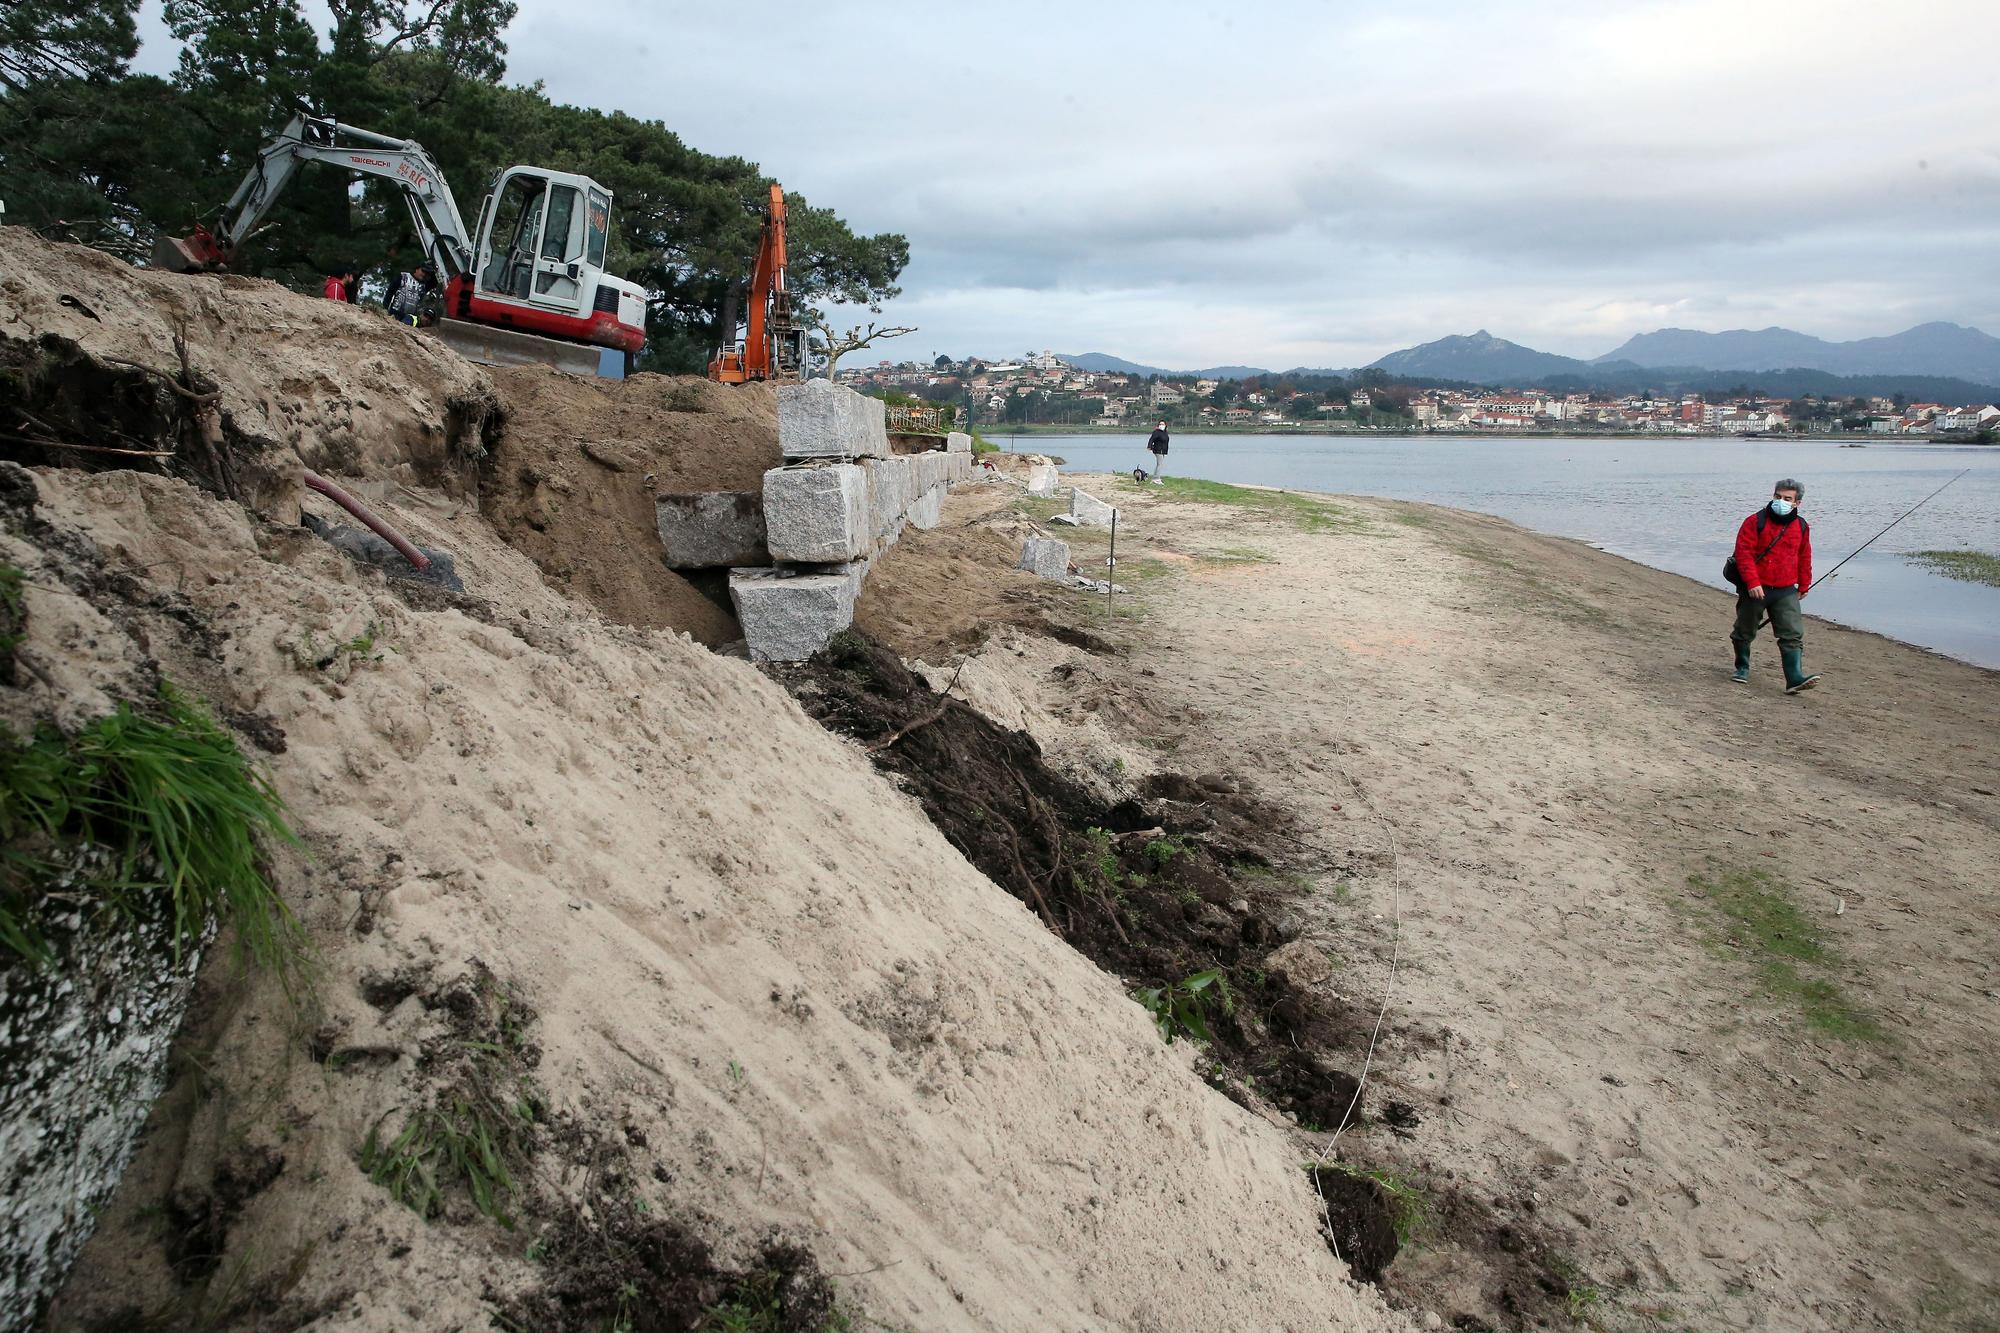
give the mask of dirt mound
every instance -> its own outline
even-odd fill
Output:
[[[321,962],[317,1009],[299,1014],[271,978],[213,965],[145,1142],[52,1314],[53,1326],[472,1328],[519,1311],[536,1327],[638,1322],[619,1295],[650,1299],[674,1284],[648,1264],[678,1265],[707,1327],[761,1327],[826,1308],[803,1246],[845,1309],[910,1328],[1401,1327],[1372,1294],[1355,1292],[1319,1234],[1319,1202],[1280,1132],[1208,1091],[1132,1000],[960,857],[905,795],[754,670],[669,635],[620,627],[562,597],[476,513],[434,494],[383,491],[382,510],[417,541],[452,548],[469,593],[425,603],[298,527],[261,524],[181,483],[140,473],[43,471],[38,514],[90,536],[122,578],[148,654],[225,717],[255,716],[283,751],[261,755],[307,850],[273,852],[274,881],[309,928]],[[21,662],[44,673],[76,651],[30,614]]]
[[[0,438],[0,456],[27,464],[135,467],[169,472],[284,520],[298,515],[300,465],[336,476],[464,491],[477,479],[482,506],[508,540],[529,554],[552,581],[625,625],[682,630],[711,645],[741,637],[729,612],[663,565],[652,497],[659,490],[756,490],[777,456],[774,389],[647,375],[620,382],[579,378],[536,367],[484,372],[425,333],[400,327],[371,309],[305,297],[267,281],[224,275],[179,275],[140,270],[89,248],[46,243],[20,228],[0,229]]]
[[[138,397],[149,401],[154,418],[173,420],[179,397],[163,380],[183,370],[175,339],[181,338],[195,384],[217,394],[220,436],[244,464],[244,499],[263,512],[288,518],[298,506],[297,466],[429,485],[449,478],[478,451],[496,399],[486,375],[426,334],[396,326],[375,310],[304,297],[268,281],[228,275],[179,275],[138,269],[89,248],[44,242],[23,228],[0,228],[0,342],[12,344],[3,373],[17,420],[0,420],[0,431],[102,447],[130,447]],[[21,446],[17,438],[8,456],[34,465],[60,460],[46,446]],[[141,445],[173,447],[175,440],[139,436]],[[41,427],[17,418],[23,407],[43,420]]]
[[[1029,573],[1015,569],[1023,538],[1035,529],[1001,511],[1013,493],[975,487],[948,498],[942,524],[934,530],[907,529],[900,541],[879,560],[857,603],[855,625],[904,655],[933,661],[976,649],[997,626],[1013,625],[1105,653],[1110,647],[1089,635],[1057,627],[1049,613],[1061,606],[1065,594]]]
[[[723,386],[704,379],[641,374],[624,381],[586,380],[540,367],[497,369],[492,375],[506,408],[506,422],[481,474],[480,508],[513,546],[527,553],[554,583],[621,623],[641,628],[673,628],[714,646],[741,637],[732,615],[667,566],[657,533],[654,495],[670,491],[760,491],[764,471],[779,464],[774,389],[767,385]]]
[[[762,382],[729,387],[703,378],[640,373],[622,381],[581,378],[538,366],[497,368],[490,372],[507,410],[506,453],[549,449],[559,445],[587,448],[601,465],[644,480],[658,491],[761,491],[763,472],[781,464],[776,425],[776,387]],[[525,462],[541,456],[523,452]]]

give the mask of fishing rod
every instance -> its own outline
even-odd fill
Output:
[[[1813,580],[1800,591],[1801,599],[1813,586],[1818,586],[1834,577],[1841,567],[1863,552],[1883,535],[1916,512],[1945,489],[1970,472],[1970,467],[1957,474],[1892,521],[1844,558],[1825,574]],[[1758,630],[1771,621],[1768,609]]]
[[[1821,577],[1812,581],[1804,591],[1833,577],[1843,565],[1860,554],[1888,531],[1906,519],[1971,470],[1967,468],[1953,477],[1875,534]]]

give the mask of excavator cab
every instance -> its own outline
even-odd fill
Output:
[[[609,236],[611,194],[586,176],[518,165],[503,171],[481,208],[472,273],[456,279],[446,305],[460,319],[575,337],[580,340],[635,351],[643,338],[644,297],[638,286],[609,277],[603,272]]]
[[[607,241],[610,201],[608,193],[587,178],[519,167],[506,172],[492,200],[490,220],[483,215],[479,251],[481,293],[576,311],[581,307],[583,269],[602,271]]]

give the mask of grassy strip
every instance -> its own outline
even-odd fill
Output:
[[[26,610],[23,598],[24,573],[19,568],[9,564],[0,564],[0,684],[15,685],[14,656],[25,635]]]
[[[264,874],[259,838],[297,845],[276,790],[241,756],[232,739],[197,707],[163,684],[158,717],[141,715],[128,702],[69,737],[44,726],[30,742],[0,744],[0,943],[37,964],[50,962],[51,952],[33,922],[32,900],[56,886],[127,922],[170,912],[177,948],[194,946],[214,919],[235,927],[238,951],[292,979],[305,955],[304,931]]]
[[[1975,550],[1927,550],[1908,554],[1905,559],[1931,572],[1956,580],[2000,587],[2000,556]]]
[[[1217,504],[1243,508],[1289,522],[1303,532],[1317,533],[1366,531],[1369,525],[1356,514],[1332,502],[1299,492],[1259,489],[1191,478],[1166,477],[1158,487],[1150,483],[1136,483],[1122,476],[1113,485],[1131,494],[1152,494],[1179,501]]]
[[[1887,1035],[1868,1014],[1847,1002],[1834,982],[1823,975],[1838,965],[1838,958],[1796,904],[1789,886],[1769,872],[1756,869],[1714,872],[1714,876],[1692,875],[1687,882],[1727,924],[1727,936],[1709,938],[1710,947],[1755,963],[1762,987],[1772,998],[1797,1006],[1810,1026],[1829,1037],[1846,1040],[1883,1040]]]

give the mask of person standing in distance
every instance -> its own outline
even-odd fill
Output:
[[[1804,486],[1789,477],[1774,484],[1772,501],[1743,521],[1736,538],[1733,564],[1739,591],[1732,639],[1735,655],[1734,683],[1748,684],[1752,643],[1767,613],[1779,646],[1788,695],[1813,688],[1821,677],[1806,673],[1803,666],[1804,621],[1801,603],[1812,583],[1810,528],[1798,511]]]
[[[1154,465],[1151,479],[1154,484],[1163,484],[1160,475],[1169,446],[1169,434],[1164,420],[1160,420],[1148,438],[1147,447],[1154,457]]]

